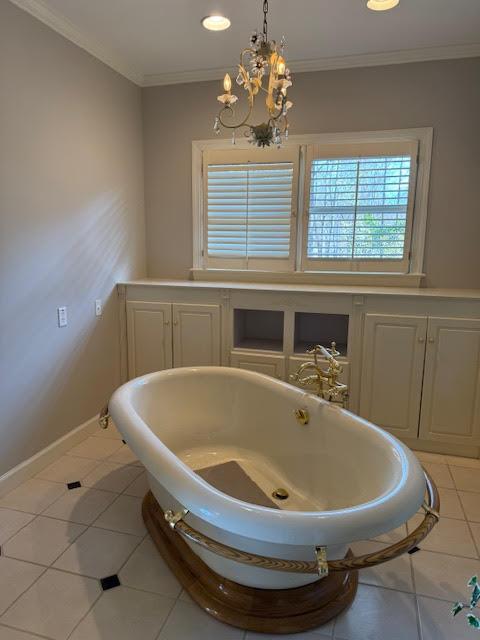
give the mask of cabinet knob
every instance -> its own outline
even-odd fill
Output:
[[[425,338],[421,336],[419,338],[418,336],[418,341],[419,343],[423,343],[425,342]]]
[[[178,321],[176,319],[173,323],[174,326],[177,326],[178,325]]]
[[[167,320],[163,323],[167,326],[171,323],[169,322],[171,321]]]
[[[429,343],[433,343],[435,342],[435,338],[433,337],[429,337],[428,340]]]

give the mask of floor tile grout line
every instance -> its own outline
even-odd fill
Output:
[[[477,543],[475,536],[473,534],[472,528],[469,521],[466,516],[467,515],[463,503],[459,494],[459,490],[456,484],[455,479],[452,475],[456,489],[457,496],[463,513],[465,517],[465,521],[471,538],[475,549],[477,553],[477,558],[480,558],[480,543]],[[474,491],[470,493],[475,493]]]
[[[1,553],[2,557],[4,554],[4,548],[6,544],[26,527],[31,524],[38,518],[39,514],[32,514],[27,512],[23,512],[17,511],[17,513],[27,513],[28,515],[32,515],[34,516],[30,521],[23,525],[14,533],[0,545]]]
[[[81,532],[77,534],[67,546],[66,548],[59,553],[59,555],[54,558],[50,564],[46,565],[45,564],[32,562],[32,564],[37,564],[40,566],[44,566],[48,568],[53,568],[53,564],[58,560],[63,553],[69,549],[71,545],[75,543],[76,540],[88,529],[88,525],[84,525],[77,523],[62,520],[48,516],[44,516],[40,514],[28,524],[31,524],[40,517],[49,518],[47,519],[53,520],[64,523],[73,524],[77,526],[83,526],[84,528]],[[6,556],[12,559],[16,559],[22,561],[22,559],[17,557],[17,558],[8,555]],[[26,560],[27,563],[32,561]]]
[[[77,624],[71,632],[66,639],[67,640],[71,637],[74,632],[81,623],[93,609],[100,600],[105,592],[101,591],[98,597],[89,609]],[[136,591],[144,593],[148,593],[152,595],[156,595],[167,599],[172,600],[172,610],[175,605],[176,600],[155,592],[151,592],[147,590],[143,590],[119,583],[126,588],[135,590]],[[125,561],[117,571],[116,576],[120,573],[122,569],[138,548],[145,538],[147,533],[128,556]]]
[[[410,554],[408,559],[409,559],[411,574],[412,584],[414,591],[414,598],[416,615],[417,629],[418,636],[419,640],[423,640],[422,628],[421,621],[417,589],[415,571],[413,558]]]
[[[470,521],[466,520],[466,522],[472,541],[477,553],[477,558],[480,558],[480,541],[478,544],[476,538],[475,536],[474,536]],[[463,505],[461,502],[461,504],[463,510]]]
[[[155,636],[155,640],[160,640],[160,637],[167,623],[171,616],[179,601],[178,597],[174,602],[159,630],[157,635]],[[185,603],[188,604],[190,603]]]
[[[18,627],[3,623],[0,620],[0,627],[4,627],[5,628],[23,632],[23,633],[27,633],[43,640],[52,640],[52,637],[39,634],[31,630],[27,631]]]
[[[140,540],[134,548],[134,551],[143,541],[145,537],[132,534],[126,534],[117,530],[105,529],[91,525],[83,525],[85,528],[49,565],[44,564],[30,560],[24,560],[21,558],[4,554],[4,557],[23,562],[25,562],[48,569],[49,568],[74,575],[79,575],[83,577],[97,579],[97,578],[89,575],[77,573],[60,568],[54,567],[54,563],[84,534],[91,528],[103,530],[113,533],[120,533]],[[41,516],[54,520],[59,520],[48,516]],[[65,522],[64,520],[59,522]]]
[[[423,635],[422,621],[420,613],[420,609],[418,595],[419,594],[415,593],[415,606],[417,621],[417,627],[419,640],[423,640],[423,639],[424,633]]]
[[[35,475],[30,478],[37,479],[56,483],[65,484],[70,481],[57,480],[53,480],[49,478],[43,478],[39,476],[48,468],[57,462],[63,457],[67,457],[67,453],[64,453],[57,458],[52,462],[48,464],[39,471]],[[81,481],[95,469],[98,467],[101,462],[100,460],[96,460],[89,458],[81,458],[83,460],[88,460],[97,463],[95,467],[87,472],[81,477],[77,477],[76,479]],[[78,456],[72,456],[68,455],[69,458],[75,457],[79,458]]]
[[[86,613],[85,613],[64,640],[68,640],[72,635],[76,629],[90,612],[92,611],[95,606],[100,600],[104,592],[103,593],[102,589],[100,585],[100,590],[98,595],[94,600],[91,605],[88,609]]]
[[[4,617],[7,613],[22,596],[34,586],[47,571],[50,567],[43,565],[39,565],[35,563],[30,563],[41,567],[44,569],[30,585],[7,607],[0,617],[0,624],[3,624],[2,621]]]

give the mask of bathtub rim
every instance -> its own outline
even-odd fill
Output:
[[[114,392],[109,403],[109,410],[116,425],[134,452],[147,469],[183,507],[199,518],[223,530],[255,540],[290,545],[326,545],[348,544],[355,541],[371,538],[400,526],[415,514],[423,502],[425,482],[420,464],[412,452],[394,436],[370,422],[348,411],[281,381],[260,373],[230,367],[207,366],[170,369],[152,373],[130,380]],[[249,379],[268,387],[278,387],[284,393],[296,392],[301,396],[349,416],[361,428],[367,428],[374,438],[382,438],[396,454],[402,472],[400,480],[394,488],[372,500],[349,507],[327,511],[293,511],[271,508],[244,502],[220,491],[207,483],[170,450],[136,411],[131,400],[137,387],[157,383],[166,377],[200,374],[205,375],[209,373]],[[168,510],[172,505],[164,505]]]

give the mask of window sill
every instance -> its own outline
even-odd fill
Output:
[[[409,287],[416,288],[420,287],[421,281],[426,275],[422,273],[410,273],[406,274],[398,273],[335,272],[277,272],[217,269],[197,269],[193,268],[190,272],[194,281],[216,281],[221,280],[233,282],[249,282],[297,284],[320,284],[343,285],[363,285],[385,287]]]

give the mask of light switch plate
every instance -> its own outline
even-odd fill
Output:
[[[102,314],[102,303],[101,299],[96,299],[95,302],[95,315],[97,316],[101,316]]]
[[[57,313],[58,327],[63,327],[67,326],[68,322],[67,311],[67,307],[63,306],[57,308]]]

